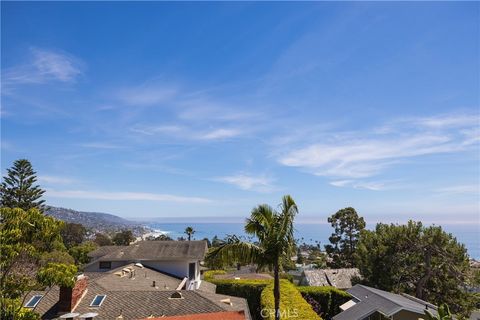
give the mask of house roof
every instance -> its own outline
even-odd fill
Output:
[[[175,316],[171,316],[159,318],[148,318],[142,320],[244,320],[246,319],[245,315],[243,311],[237,312],[223,312],[213,313],[199,314],[189,315]]]
[[[88,287],[83,297],[78,304],[72,311],[81,315],[93,312],[98,313],[97,319],[115,319],[120,316],[124,319],[137,319],[146,318],[151,316],[155,317],[185,315],[190,315],[200,313],[208,313],[242,311],[250,319],[248,307],[245,299],[210,293],[198,290],[185,290],[175,291],[175,283],[180,280],[148,268],[138,268],[132,264],[107,272],[89,272],[84,275],[88,277]],[[41,314],[41,319],[55,319],[59,317],[58,308],[60,288],[54,287],[50,290],[30,292],[24,301],[28,301],[33,295],[43,295],[34,311]],[[130,267],[135,270],[135,278],[128,275],[122,277],[117,273],[126,267]],[[96,295],[105,295],[105,298],[99,307],[90,306]],[[181,292],[182,299],[172,299],[171,295],[176,292]],[[167,289],[162,284],[174,281]],[[156,287],[152,286],[152,279],[156,279]],[[230,299],[228,304],[221,300]]]
[[[355,268],[343,268],[341,269],[325,269],[305,270],[304,275],[308,285],[313,286],[333,286],[342,289],[347,289],[352,287],[352,280],[356,277],[360,277],[359,269]]]
[[[392,316],[401,311],[409,311],[423,316],[427,307],[434,315],[437,308],[433,305],[427,302],[405,294],[396,294],[369,287],[362,285],[357,285],[346,291],[354,297],[353,301],[355,304],[349,308],[334,317],[333,320],[360,320],[376,312],[379,312],[388,317]]]
[[[188,259],[203,260],[208,249],[207,242],[202,240],[203,241],[140,241],[128,246],[110,246],[106,249],[100,248],[94,251],[89,254],[90,257],[98,259],[98,261],[124,261],[147,260],[179,260]]]

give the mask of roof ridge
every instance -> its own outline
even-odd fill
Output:
[[[385,299],[399,307],[402,307],[402,305],[401,305],[389,298],[379,294],[374,291],[373,291],[369,289],[373,289],[383,291],[389,293],[391,293],[390,292],[375,288],[366,286],[361,284],[358,285],[364,288],[373,294],[377,296]]]

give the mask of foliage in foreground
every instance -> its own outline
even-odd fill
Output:
[[[295,286],[287,280],[280,280],[280,287],[281,294],[280,305],[280,315],[281,319],[292,319],[315,320],[321,320],[320,316],[313,310],[311,305],[305,300]],[[266,320],[270,320],[275,319],[275,314],[273,290],[273,283],[266,286],[261,295],[262,314]]]
[[[428,310],[425,311],[425,315],[427,316],[427,320],[453,320],[453,316],[450,312],[448,305],[444,304],[442,304],[438,309],[438,315],[436,316],[434,315]]]
[[[2,303],[1,307],[2,319],[15,319],[28,318],[30,314],[21,308],[20,299],[26,292],[53,285],[72,286],[74,276],[77,270],[74,265],[63,263],[66,256],[60,253],[66,251],[59,233],[63,226],[63,222],[44,215],[38,209],[32,209],[25,211],[19,208],[0,208],[0,290],[2,295],[1,299]],[[10,315],[11,317],[6,317],[2,315]]]
[[[330,320],[341,311],[339,306],[350,300],[351,296],[347,292],[338,289],[334,287],[328,287],[300,286],[296,288],[300,291],[300,292],[306,301],[310,303],[316,313],[326,320]]]
[[[361,235],[357,250],[357,265],[364,279],[365,284],[388,291],[408,293],[437,305],[444,303],[449,304],[455,314],[467,316],[474,305],[473,296],[465,291],[461,286],[468,281],[469,269],[469,262],[466,248],[463,244],[459,244],[455,238],[437,226],[425,227],[419,222],[409,221],[407,225],[397,225],[377,224],[376,229],[372,231],[364,230]]]
[[[206,274],[204,279],[216,285],[216,293],[246,298],[253,320],[262,320],[261,311],[261,294],[267,285],[272,283],[272,280],[237,280],[217,279],[213,279],[214,274],[225,274],[218,270],[212,270],[208,279]]]
[[[268,267],[274,271],[274,283],[272,288],[274,297],[274,309],[278,311],[280,302],[279,273],[283,259],[289,259],[295,252],[295,246],[293,222],[298,210],[296,203],[291,196],[287,195],[282,198],[282,203],[277,211],[270,206],[265,204],[258,206],[252,210],[250,218],[247,219],[245,226],[245,232],[250,235],[257,237],[258,243],[245,242],[234,236],[229,239],[218,247],[214,247],[207,255],[207,260],[221,262],[225,263],[233,261],[249,264],[254,264],[260,267]],[[276,312],[275,320],[279,319],[278,312]]]

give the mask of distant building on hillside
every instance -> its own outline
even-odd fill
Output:
[[[342,312],[332,318],[335,320],[374,320],[381,319],[402,320],[416,320],[425,318],[425,310],[429,310],[432,314],[437,315],[437,307],[434,305],[406,294],[395,294],[362,285],[356,285],[346,291],[352,296],[351,300],[340,306]]]
[[[360,278],[360,274],[358,268],[344,268],[340,269],[322,269],[304,270],[302,273],[299,285],[308,286],[331,286],[335,287],[339,289],[348,289],[352,287],[352,279]]]

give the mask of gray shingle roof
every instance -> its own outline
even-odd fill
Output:
[[[343,268],[341,269],[327,269],[305,270],[304,275],[306,281],[309,286],[333,286],[340,289],[347,289],[352,287],[352,279],[356,277],[360,277],[359,269],[355,268]]]
[[[115,274],[119,269],[104,273],[91,272],[84,274],[89,277],[88,284],[88,289],[78,305],[73,311],[82,314],[93,312],[98,313],[97,320],[114,319],[121,315],[125,319],[137,319],[146,318],[152,315],[157,317],[175,315],[181,315],[227,311],[244,311],[250,320],[248,306],[245,299],[200,291],[181,290],[182,299],[169,299],[176,290],[163,290],[162,286],[157,289],[152,287],[149,280],[145,282],[141,277],[145,275],[138,271],[135,280],[126,277],[122,278]],[[49,291],[38,291],[29,293],[24,301],[28,301],[34,294],[44,294],[34,311],[40,313],[43,319],[55,319],[59,316],[57,306],[59,295],[59,287],[54,287]],[[96,295],[107,295],[100,307],[89,307]],[[166,279],[170,277],[154,270],[148,270],[147,277]],[[226,304],[220,301],[226,298],[230,298],[232,304]]]
[[[192,259],[201,260],[204,258],[208,248],[206,241],[140,241],[136,243],[128,246],[111,247],[110,245],[108,249],[102,249],[102,247],[90,253],[90,256],[96,258],[100,261],[123,261],[146,260],[171,260]]]
[[[392,316],[403,310],[409,311],[423,316],[426,307],[435,314],[436,307],[429,303],[408,295],[391,293],[362,285],[357,285],[346,291],[353,296],[356,304],[343,312],[335,316],[333,320],[360,320],[375,312],[380,312],[388,317]]]

